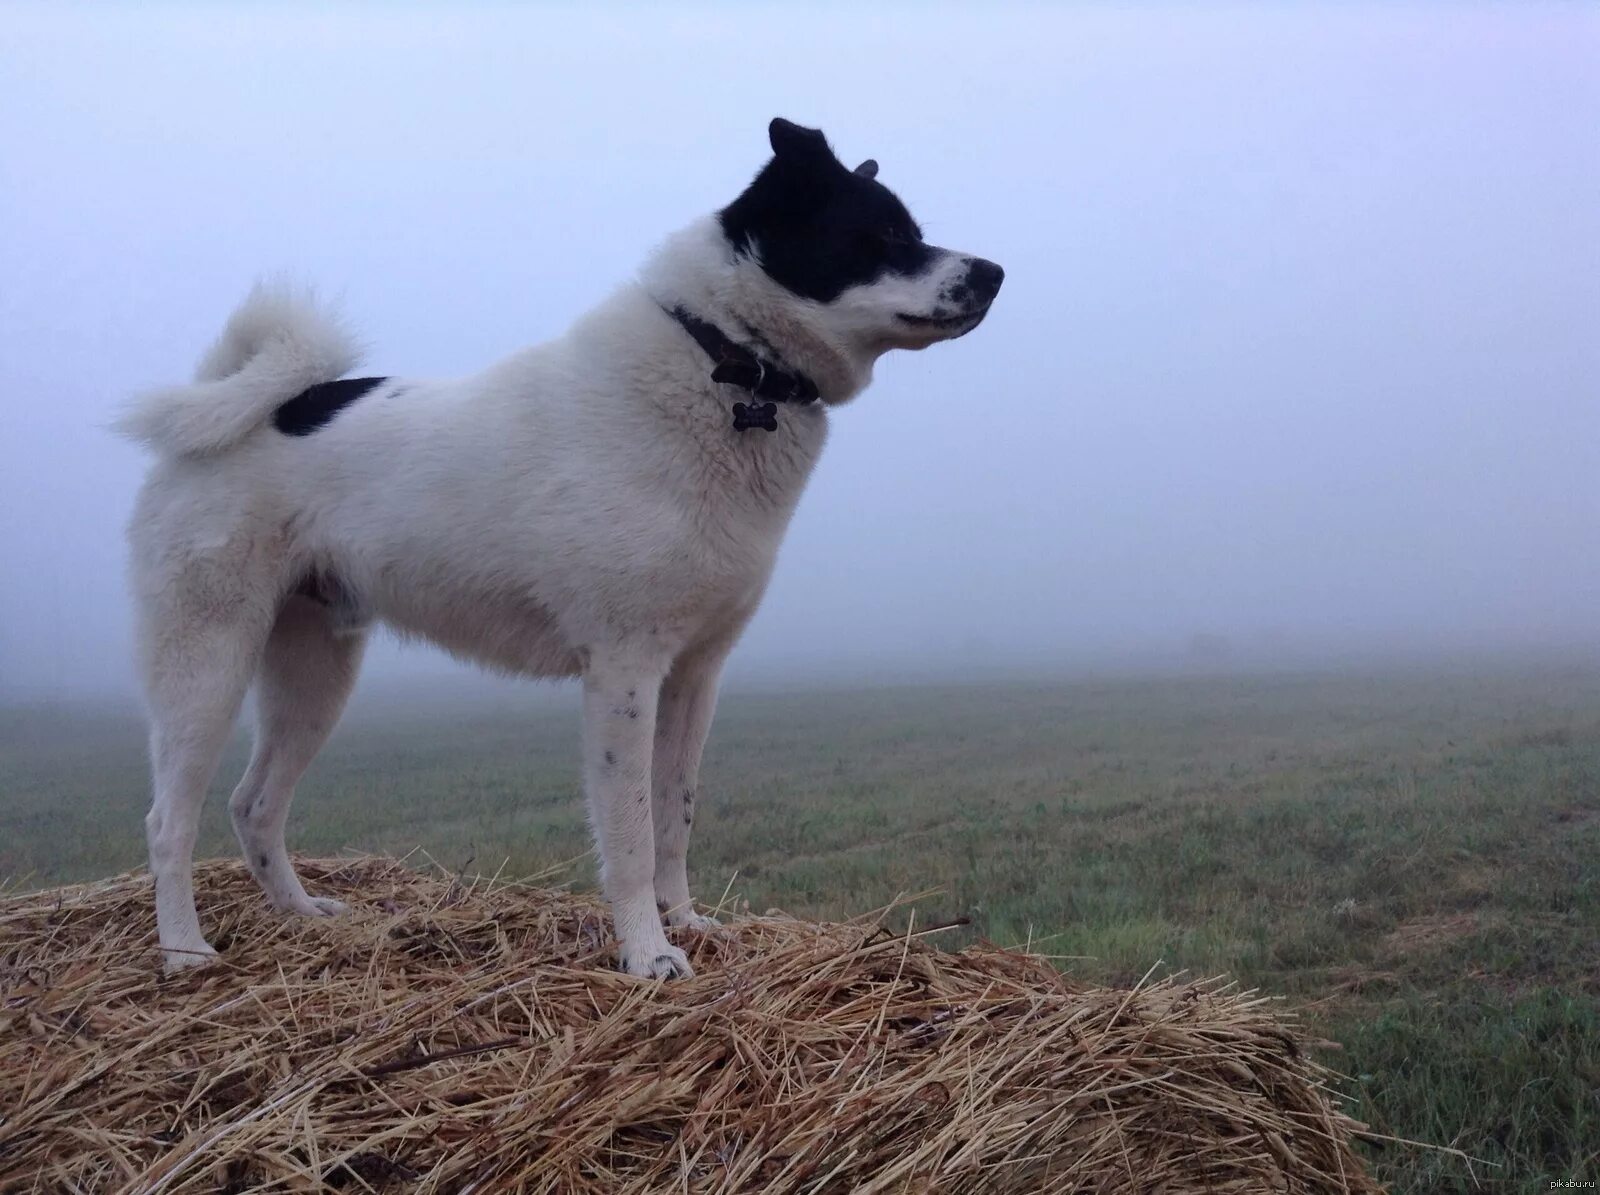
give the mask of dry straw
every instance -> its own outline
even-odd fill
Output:
[[[824,926],[778,916],[734,918],[726,929],[682,939],[699,973],[693,981],[648,984],[611,971],[603,909],[594,899],[528,886],[421,873],[391,859],[356,858],[303,863],[314,889],[343,895],[360,911],[342,920],[303,921],[272,913],[241,866],[216,862],[199,868],[200,901],[224,960],[169,979],[157,976],[149,877],[140,875],[0,900],[0,1189],[52,1191],[761,1192],[1375,1192],[1350,1145],[1360,1127],[1340,1112],[1296,1031],[1269,1002],[1215,983],[1148,982],[1126,991],[1083,986],[1032,955],[985,947],[941,952],[926,933],[891,933],[878,919]]]

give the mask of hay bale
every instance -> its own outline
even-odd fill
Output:
[[[1377,1190],[1349,1146],[1359,1126],[1337,1111],[1295,1031],[1266,1001],[1215,983],[1157,982],[1122,991],[1082,986],[1031,955],[979,946],[954,954],[870,922],[818,925],[782,917],[737,917],[727,929],[686,939],[698,978],[662,986],[611,971],[604,909],[595,899],[525,886],[420,873],[390,859],[359,858],[302,863],[311,883],[358,906],[352,917],[312,922],[272,913],[241,865],[210,862],[197,870],[202,912],[225,956],[220,964],[165,979],[157,975],[150,881],[146,875],[4,898],[0,918],[0,1188],[98,1191],[255,1190],[843,1192],[917,1191],[1366,1192]]]

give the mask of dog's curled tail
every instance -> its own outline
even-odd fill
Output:
[[[231,316],[220,337],[199,362],[194,384],[157,389],[138,396],[112,426],[117,432],[169,456],[198,456],[220,452],[238,443],[267,420],[278,406],[311,386],[339,378],[355,366],[361,355],[356,341],[331,311],[316,302],[313,296],[279,283],[259,283]]]

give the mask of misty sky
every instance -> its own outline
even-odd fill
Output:
[[[1182,650],[1198,631],[1256,650],[1594,644],[1600,595],[1600,5],[934,7],[902,5],[447,8],[443,6],[8,6],[0,21],[0,698],[129,685],[121,531],[145,458],[103,430],[113,409],[136,389],[183,379],[255,276],[286,272],[334,294],[370,344],[367,373],[464,373],[553,334],[626,279],[663,235],[732,198],[764,160],[771,115],[822,126],[847,162],[872,155],[934,241],[1001,261],[1008,282],[986,326],[962,341],[884,360],[871,390],[834,417],[831,444],[801,506],[764,608],[734,658],[747,674],[875,661],[1098,660]],[[377,653],[378,672],[443,668],[419,648]]]

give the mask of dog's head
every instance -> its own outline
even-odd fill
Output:
[[[782,291],[806,302],[793,305],[793,314],[813,325],[827,339],[869,359],[891,348],[917,349],[970,332],[983,320],[1004,279],[1002,267],[981,258],[928,244],[901,200],[877,179],[877,163],[869,159],[851,171],[838,160],[821,132],[778,118],[768,128],[774,155],[747,189],[720,213],[721,228],[736,252],[755,262]]]

